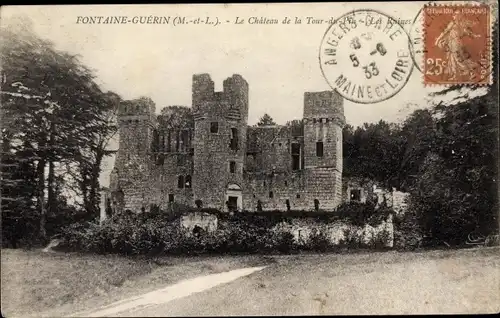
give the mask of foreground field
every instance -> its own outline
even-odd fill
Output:
[[[32,315],[57,316],[95,308],[105,304],[166,286],[185,278],[250,266],[266,266],[263,270],[227,283],[178,299],[158,303],[147,308],[116,313],[116,316],[196,316],[219,315],[279,315],[356,314],[492,313],[500,311],[500,251],[497,247],[468,250],[430,251],[418,253],[400,253],[396,252],[344,254],[316,254],[266,257],[252,256],[213,258],[175,258],[163,259],[159,265],[143,260],[132,260],[115,257],[68,255],[46,255],[12,251],[2,252],[2,308],[7,313],[7,317]],[[47,310],[52,306],[61,306],[51,310]]]
[[[354,255],[316,255],[281,257],[273,264],[260,271],[227,284],[180,299],[141,310],[117,313],[116,316],[134,316],[138,317],[157,316],[270,315],[331,315],[342,314],[346,315],[391,314],[421,314],[498,313],[500,309],[500,254],[498,248],[485,249],[446,251],[432,251],[420,253],[365,253]]]
[[[38,317],[42,315],[51,317],[65,315],[78,311],[99,306],[131,296],[143,293],[196,276],[222,272],[242,267],[257,266],[268,263],[265,257],[252,256],[228,257],[204,257],[188,258],[184,257],[144,258],[128,258],[111,255],[85,255],[73,253],[44,253],[40,251],[26,251],[7,249],[1,249],[1,306],[3,317]]]

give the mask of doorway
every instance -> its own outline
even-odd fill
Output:
[[[227,188],[225,197],[226,207],[228,211],[229,212],[233,212],[238,210],[242,210],[242,193],[241,189],[238,185],[234,184],[229,184]]]
[[[229,212],[232,212],[237,211],[238,207],[238,197],[234,196],[228,196],[228,208]]]

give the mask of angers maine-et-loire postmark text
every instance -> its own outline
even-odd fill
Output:
[[[375,10],[356,10],[337,19],[327,30],[320,47],[320,65],[324,76],[330,86],[348,100],[358,103],[368,104],[381,102],[390,98],[399,92],[406,84],[412,72],[414,64],[412,59],[411,48],[408,35],[398,20]]]

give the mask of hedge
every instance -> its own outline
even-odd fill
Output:
[[[62,239],[61,248],[67,250],[100,253],[115,253],[128,255],[137,254],[192,254],[215,253],[256,253],[279,252],[288,253],[300,250],[323,251],[338,249],[339,246],[334,246],[321,233],[313,235],[310,239],[308,244],[299,246],[295,242],[292,234],[280,231],[273,231],[273,227],[281,222],[288,222],[295,218],[310,217],[327,222],[339,220],[356,225],[363,225],[371,222],[378,223],[386,218],[390,210],[384,209],[377,211],[371,206],[366,204],[350,204],[341,206],[336,212],[289,211],[245,212],[237,212],[233,214],[211,209],[194,209],[190,211],[204,212],[218,215],[218,229],[212,233],[204,233],[198,236],[194,235],[185,235],[179,224],[179,217],[188,211],[181,213],[145,213],[139,214],[127,213],[117,215],[100,225],[92,222],[76,223],[64,228],[60,237]],[[340,247],[359,247],[358,242],[341,242]]]

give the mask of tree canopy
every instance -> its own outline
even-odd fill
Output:
[[[190,128],[194,128],[194,119],[193,115],[192,108],[184,106],[169,106],[162,109],[158,118],[159,127],[165,129],[173,129]]]
[[[265,113],[259,120],[256,125],[259,126],[263,126],[276,125],[276,124],[272,118],[269,114]]]
[[[46,235],[46,219],[60,210],[68,203],[68,192],[74,191],[82,198],[80,205],[89,214],[97,215],[99,200],[99,185],[98,180],[102,158],[109,154],[106,149],[107,142],[116,131],[116,126],[114,122],[116,105],[120,99],[118,95],[111,92],[104,93],[95,82],[93,72],[81,63],[77,56],[56,50],[53,44],[38,37],[32,30],[30,21],[25,19],[15,19],[1,26],[0,38],[2,45],[0,49],[1,62],[1,115],[2,137],[2,216],[4,221],[13,226],[21,222],[14,221],[20,218],[39,221],[38,229],[41,239]]]
[[[411,193],[411,207],[417,214],[423,231],[438,240],[452,244],[462,244],[469,232],[476,230],[489,234],[498,230],[497,174],[498,164],[498,99],[496,90],[491,90],[488,94],[451,105],[440,104],[429,109],[417,109],[401,124],[397,125],[381,121],[375,124],[365,124],[355,129],[348,125],[344,128],[344,176],[369,178],[377,181],[389,188],[393,187]]]

